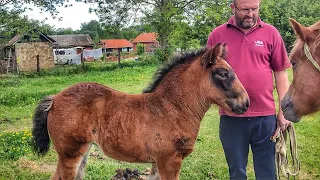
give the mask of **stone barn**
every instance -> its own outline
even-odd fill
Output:
[[[49,69],[54,67],[53,50],[53,45],[55,44],[55,40],[44,34],[38,30],[34,29],[21,35],[17,35],[4,46],[3,49],[5,56],[5,60],[7,64],[7,72],[33,71],[38,71],[44,69]]]

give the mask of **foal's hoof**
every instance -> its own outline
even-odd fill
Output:
[[[160,179],[159,175],[157,171],[153,171],[149,170],[149,172],[144,173],[146,174],[150,174],[147,176],[147,180],[160,180]]]

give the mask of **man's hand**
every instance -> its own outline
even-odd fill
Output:
[[[287,120],[282,116],[278,116],[277,119],[277,127],[280,128],[281,131],[283,131],[287,129],[287,127],[292,125],[292,122],[291,122]]]
[[[284,118],[283,115],[278,115],[277,120],[277,126],[276,130],[273,135],[270,139],[275,141],[276,139],[280,134],[279,135],[280,131],[285,131],[287,128],[288,127],[292,125],[292,122],[289,121]]]

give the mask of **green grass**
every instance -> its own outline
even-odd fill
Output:
[[[116,64],[104,63],[96,63],[86,64],[85,69],[76,66],[68,67],[62,67],[49,71],[38,73],[23,74],[19,76],[0,76],[0,180],[22,179],[20,180],[48,179],[54,171],[57,161],[57,157],[52,147],[47,155],[43,157],[39,157],[33,154],[29,142],[30,137],[29,135],[32,125],[32,114],[37,104],[42,97],[47,95],[54,94],[75,83],[82,82],[96,82],[101,83],[118,90],[129,93],[140,93],[147,85],[151,80],[153,73],[157,69],[156,65],[148,64],[142,62],[138,63],[125,62],[122,69],[117,68]],[[219,126],[219,119],[217,107],[213,106],[206,114],[202,122],[198,138],[193,153],[184,160],[180,176],[181,180],[191,180],[228,179],[228,169],[220,141],[218,132]],[[301,164],[301,171],[297,179],[320,179],[320,139],[319,135],[320,129],[320,118],[316,114],[304,118],[300,123],[295,124],[296,131],[298,142],[298,151]],[[104,156],[100,153],[101,155],[90,157],[86,170],[85,179],[109,179],[115,175],[115,171],[119,168],[137,168],[142,171],[151,165],[149,164],[131,164],[110,159]],[[248,169],[248,179],[254,179],[252,167],[252,160],[249,160]],[[93,152],[98,148],[94,147],[90,150]],[[291,77],[291,70],[289,74]]]

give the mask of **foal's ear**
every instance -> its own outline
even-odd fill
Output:
[[[209,66],[215,64],[216,60],[219,59],[225,59],[226,57],[227,48],[226,43],[220,44],[222,43],[219,43],[215,45],[215,46],[208,49],[207,50],[203,56],[202,59],[202,63],[207,66]]]
[[[302,25],[295,20],[291,18],[289,18],[290,24],[293,29],[295,33],[302,41],[307,42],[309,41],[311,37],[310,36],[312,35],[312,31],[306,27]]]

